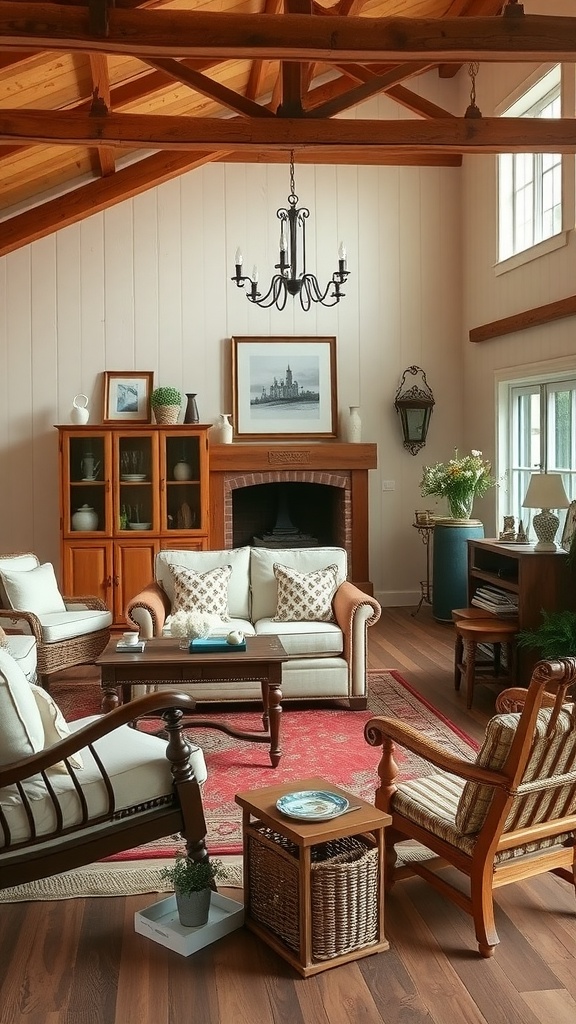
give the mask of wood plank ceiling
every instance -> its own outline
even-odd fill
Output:
[[[456,116],[415,92],[410,82],[427,70],[451,78],[470,61],[575,61],[576,18],[527,15],[518,0],[150,0],[101,0],[30,3],[0,2],[0,255],[207,162],[219,160],[286,162],[293,148],[299,162],[458,165],[464,153],[535,149],[566,152],[576,149],[575,120],[534,121]],[[383,91],[410,113],[405,120],[377,121],[342,116],[348,109]]]

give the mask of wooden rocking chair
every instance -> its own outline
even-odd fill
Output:
[[[488,722],[484,743],[474,762],[450,754],[411,727],[391,718],[373,717],[364,728],[367,743],[384,748],[378,770],[380,785],[375,798],[376,806],[392,815],[392,824],[386,831],[386,890],[398,879],[416,873],[473,917],[479,950],[483,957],[490,957],[499,941],[494,922],[493,889],[549,870],[576,886],[576,714],[570,691],[576,679],[576,658],[536,664],[529,688],[503,691],[497,703],[498,714]],[[397,782],[398,768],[394,760],[394,743],[411,750],[431,763],[433,774],[407,783]],[[468,892],[458,888],[438,872],[451,865],[468,878]],[[406,840],[416,841],[405,847],[406,860],[402,863],[403,845]]]

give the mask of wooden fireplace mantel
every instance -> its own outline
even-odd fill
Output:
[[[225,481],[232,474],[299,470],[308,471],[344,471],[350,474],[351,494],[351,534],[350,579],[366,592],[372,594],[373,588],[369,580],[368,547],[369,526],[368,471],[377,467],[377,445],[373,443],[347,443],[338,441],[292,442],[212,444],[209,451],[210,491],[210,544],[213,549],[225,547],[224,496]]]

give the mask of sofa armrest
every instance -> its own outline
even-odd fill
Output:
[[[128,624],[139,629],[142,639],[148,639],[161,636],[166,617],[170,614],[170,601],[164,590],[153,580],[138,594],[128,602],[125,613]]]
[[[336,621],[342,632],[344,640],[343,653],[349,669],[349,696],[366,697],[366,662],[367,628],[377,622],[381,614],[381,608],[378,602],[348,581],[344,581],[337,590],[333,600],[333,609]]]

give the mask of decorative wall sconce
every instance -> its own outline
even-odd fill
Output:
[[[395,407],[401,419],[404,446],[414,455],[425,445],[431,413],[435,403],[432,392],[427,382],[425,373],[420,367],[413,365],[404,371],[395,399]],[[416,382],[410,386],[405,382],[407,373],[413,376],[421,374],[422,388]]]

